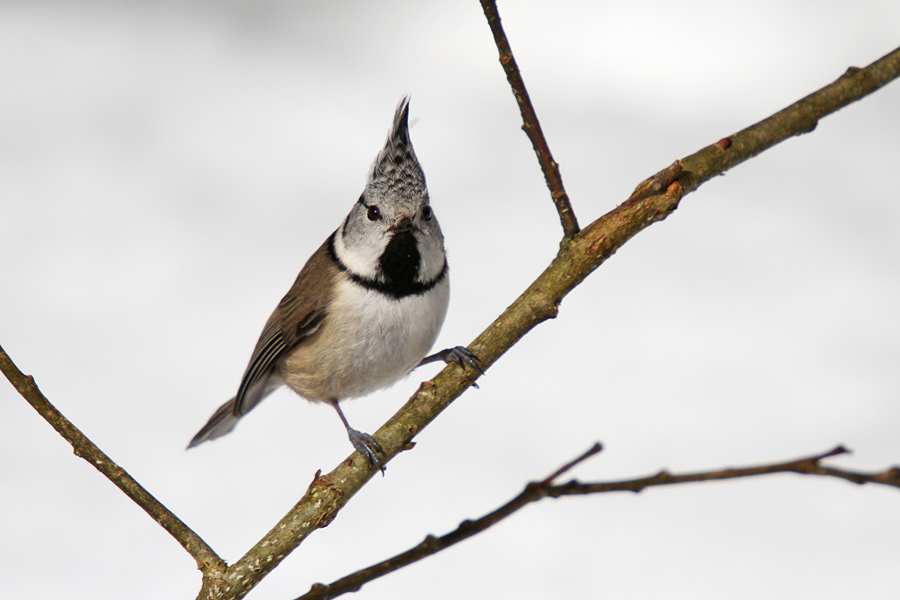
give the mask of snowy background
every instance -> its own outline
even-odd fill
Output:
[[[351,451],[334,412],[279,391],[223,440],[186,452],[183,447],[219,404],[233,395],[262,325],[305,261],[356,201],[401,94],[412,94],[413,139],[447,240],[454,296],[438,347],[469,343],[525,288],[553,257],[561,231],[478,2],[50,2],[0,3],[0,343],[60,410],[228,560],[234,562],[298,500],[318,468],[329,471]],[[587,481],[782,461],[845,444],[856,452],[832,463],[858,469],[883,469],[900,461],[900,203],[898,199],[900,84],[894,84],[685,197],[679,210],[630,242],[563,302],[559,318],[538,327],[420,436],[415,450],[404,454],[251,593],[250,598],[286,600],[489,511],[601,439],[607,450],[571,474]],[[615,207],[647,175],[772,113],[900,45],[900,4],[893,0],[684,2],[502,2],[500,14],[582,225]],[[899,491],[796,476],[776,477],[543,502],[456,548],[365,587],[359,598],[895,599],[900,545]],[[193,561],[168,535],[69,448],[5,381],[0,386],[0,597],[33,599],[193,598],[201,580]],[[427,367],[389,390],[345,405],[350,421],[362,430],[376,430],[437,367]]]

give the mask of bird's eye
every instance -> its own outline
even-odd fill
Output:
[[[374,205],[369,205],[367,211],[367,216],[370,221],[375,221],[380,219],[381,217],[380,209]]]
[[[430,221],[433,216],[433,211],[429,205],[425,205],[422,209],[421,214],[422,218],[426,221]]]

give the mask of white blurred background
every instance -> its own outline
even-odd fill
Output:
[[[236,560],[299,499],[317,469],[330,470],[351,451],[334,411],[279,391],[223,440],[184,452],[186,443],[219,404],[233,395],[262,325],[309,255],[339,223],[358,196],[400,95],[411,93],[412,135],[451,254],[453,300],[438,347],[470,343],[550,262],[561,236],[558,221],[478,2],[54,2],[31,0],[0,3],[0,343],[60,410],[230,562]],[[287,599],[486,513],[601,439],[607,450],[570,474],[589,481],[787,460],[846,444],[855,454],[831,462],[851,468],[880,470],[900,461],[900,205],[897,192],[900,84],[895,83],[687,196],[673,216],[637,236],[565,300],[558,318],[535,329],[420,436],[415,450],[404,454],[251,593],[251,598]],[[585,225],[623,201],[638,182],[675,160],[763,118],[834,80],[850,65],[865,66],[900,45],[900,5],[893,0],[684,2],[502,2],[502,19],[580,221]],[[900,545],[900,493],[896,489],[786,476],[542,502],[472,540],[362,589],[361,598],[692,598],[895,598]],[[72,451],[5,381],[0,386],[0,598],[193,598],[201,581],[193,562],[165,532]],[[387,391],[344,405],[355,427],[373,432],[435,371],[429,366]]]

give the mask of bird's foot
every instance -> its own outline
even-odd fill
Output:
[[[462,368],[470,367],[479,372],[479,374],[484,375],[484,372],[481,367],[478,357],[464,346],[454,346],[456,347],[446,349],[440,353],[443,361],[448,364],[454,363],[458,365]]]
[[[441,360],[447,364],[456,364],[465,370],[467,366],[477,371],[480,375],[484,375],[484,371],[481,367],[478,357],[464,346],[456,346],[454,347],[445,349],[441,351],[426,357],[420,362],[420,366],[424,364]]]
[[[355,450],[367,458],[372,465],[380,469],[384,476],[385,466],[377,454],[386,455],[380,444],[371,435],[348,427],[347,430],[349,439]]]

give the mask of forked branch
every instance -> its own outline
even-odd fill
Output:
[[[429,535],[421,543],[398,555],[351,574],[327,585],[315,584],[309,592],[295,600],[328,600],[350,592],[358,591],[364,584],[426,558],[484,531],[532,503],[548,497],[556,497],[625,491],[640,492],[649,487],[751,477],[781,473],[794,473],[844,479],[858,484],[871,483],[900,488],[900,468],[895,467],[882,472],[868,473],[827,467],[820,463],[825,459],[849,452],[840,446],[828,452],[783,463],[674,475],[664,471],[649,477],[605,483],[585,483],[574,481],[559,485],[552,483],[572,468],[601,451],[600,443],[596,445],[542,481],[529,483],[518,495],[499,508],[477,519],[463,521],[454,531],[439,537]]]

